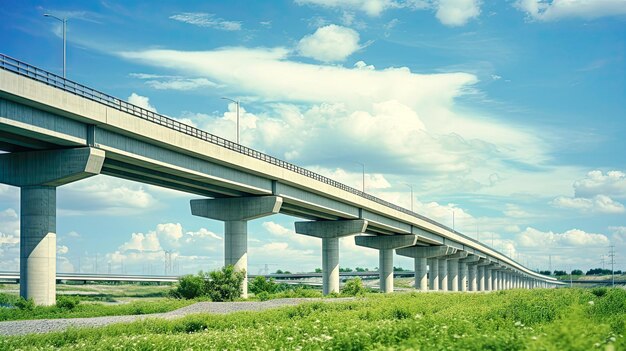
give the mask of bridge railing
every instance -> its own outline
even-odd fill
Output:
[[[344,184],[304,168],[236,143],[183,123],[171,118],[132,104],[39,68],[0,53],[0,68],[38,81],[43,83],[100,103],[154,123],[180,132],[266,162],[311,178],[393,209],[420,219],[461,236],[480,245],[485,245],[476,240],[429,218]]]

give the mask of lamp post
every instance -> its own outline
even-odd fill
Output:
[[[362,169],[362,192],[365,193],[365,168],[364,164],[359,162],[354,162],[356,163],[360,165],[361,165]]]
[[[236,104],[237,119],[236,124],[237,124],[236,139],[236,143],[239,144],[240,144],[240,130],[239,132],[240,126],[240,117],[239,113],[240,107],[240,102],[239,100],[235,100],[225,97],[220,98],[226,100],[227,100],[232,102]]]
[[[42,16],[52,18],[62,22],[63,26],[63,78],[66,78],[66,30],[67,18],[65,17],[62,19],[56,16],[49,14],[45,14]]]

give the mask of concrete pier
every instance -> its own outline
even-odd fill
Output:
[[[408,247],[415,245],[417,241],[417,235],[372,236],[368,235],[360,235],[355,237],[355,242],[357,246],[360,246],[379,250],[380,291],[384,293],[389,293],[393,292],[393,286],[394,282],[393,275],[393,250],[401,248]]]
[[[340,291],[339,274],[339,257],[338,238],[346,236],[365,233],[368,223],[366,220],[358,219],[360,220],[315,221],[295,222],[295,232],[299,234],[316,237],[322,239],[322,263],[323,285],[323,294],[326,295],[334,292],[338,293]]]
[[[84,147],[82,148],[8,153],[0,155],[0,183],[7,184],[20,187],[20,296],[27,299],[32,298],[37,305],[54,305],[56,301],[56,187],[95,175],[100,173],[105,157],[104,151],[94,148]]]
[[[441,287],[439,280],[439,262],[438,258],[456,253],[458,249],[443,245],[445,246],[415,246],[400,248],[396,250],[396,253],[402,256],[410,257],[416,259],[415,280],[416,282],[415,287],[421,290],[426,288],[426,279],[424,276],[424,271],[418,268],[418,260],[420,260],[419,266],[427,262],[429,267],[428,278],[428,289],[434,291],[439,290]],[[418,280],[420,284],[418,288]]]
[[[451,291],[459,291],[459,260],[458,258],[454,258],[447,261],[448,265],[447,270],[448,268],[448,290]]]
[[[235,270],[240,271],[245,273],[244,279],[242,283],[242,297],[247,299],[248,293],[247,288],[248,282],[247,275],[248,271],[247,262],[247,221],[278,213],[282,205],[282,198],[277,196],[260,196],[256,197],[246,197],[224,198],[190,200],[191,211],[193,215],[218,220],[224,222],[224,266],[233,265]]]
[[[440,290],[439,289],[439,282],[438,263],[438,259],[436,258],[429,258],[428,260],[429,272],[429,290],[434,291]]]

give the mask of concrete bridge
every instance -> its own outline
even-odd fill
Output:
[[[486,245],[428,218],[295,165],[205,132],[6,56],[0,54],[0,149],[9,152],[0,155],[0,183],[20,187],[20,294],[42,305],[55,304],[56,248],[56,187],[96,175],[102,174],[183,191],[208,198],[190,201],[192,214],[224,222],[225,264],[247,272],[247,224],[249,220],[281,213],[304,219],[295,223],[296,233],[321,238],[322,251],[323,291],[329,293],[339,291],[339,237],[358,234],[355,239],[358,245],[379,251],[380,285],[383,292],[393,292],[393,253],[415,258],[416,288],[423,290],[480,291],[556,286],[557,280],[536,273]],[[243,285],[244,297],[247,293],[247,278]]]

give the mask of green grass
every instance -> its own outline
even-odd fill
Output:
[[[157,313],[168,312],[191,304],[197,301],[189,300],[182,300],[163,298],[153,301],[135,301],[128,303],[115,305],[80,301],[82,302],[72,309],[61,308],[56,306],[36,306],[31,310],[27,309],[11,308],[4,307],[0,308],[0,321],[17,320],[36,319],[74,318],[121,315],[133,315]],[[4,303],[12,305],[18,298],[5,294],[0,294],[0,301],[7,301]]]
[[[617,289],[602,291],[578,289],[552,289],[554,290],[510,291],[485,294],[441,293],[373,294],[350,302],[334,303],[317,302],[262,312],[244,312],[227,315],[196,315],[170,321],[155,319],[91,329],[74,329],[58,333],[3,338],[0,342],[0,349],[40,350],[57,348],[64,349],[131,350],[211,350],[215,349],[298,350],[336,350],[393,349],[430,350],[626,350],[626,291]]]

